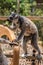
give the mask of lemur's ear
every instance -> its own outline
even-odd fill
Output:
[[[11,14],[14,14],[14,12],[11,12]]]
[[[18,17],[17,13],[15,16],[15,19],[19,18]]]
[[[13,12],[11,13],[15,20],[16,19],[18,18],[18,14],[17,14]]]

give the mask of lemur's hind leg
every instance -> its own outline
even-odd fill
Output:
[[[39,55],[41,53],[37,43],[38,43],[38,34],[37,33],[30,35],[32,36],[31,43],[31,44],[38,52]]]
[[[30,37],[28,36],[24,36],[23,41],[23,49],[25,54],[27,54],[27,42],[29,41]]]

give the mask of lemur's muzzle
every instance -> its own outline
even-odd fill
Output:
[[[7,20],[7,21],[12,22],[13,21],[13,17],[11,16],[9,16]]]
[[[7,21],[11,21],[11,22],[19,17],[18,16],[18,15],[13,12],[12,13],[8,18]]]

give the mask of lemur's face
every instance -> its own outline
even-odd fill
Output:
[[[18,26],[18,15],[16,13],[12,12],[13,13],[9,16],[7,20],[11,22],[17,26]]]
[[[14,19],[14,21],[18,19],[18,15],[16,13],[12,12],[10,16],[8,17],[8,21],[14,22],[13,21]]]

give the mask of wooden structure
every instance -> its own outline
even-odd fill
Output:
[[[43,16],[28,16],[26,17],[32,20],[43,20]],[[6,16],[0,16],[0,20],[5,21],[6,21],[8,17]]]
[[[36,0],[37,3],[43,3],[43,0]]]
[[[7,27],[2,25],[0,25],[0,37],[3,37],[1,36],[6,35],[9,39],[11,41],[15,39],[15,37],[14,32]]]

